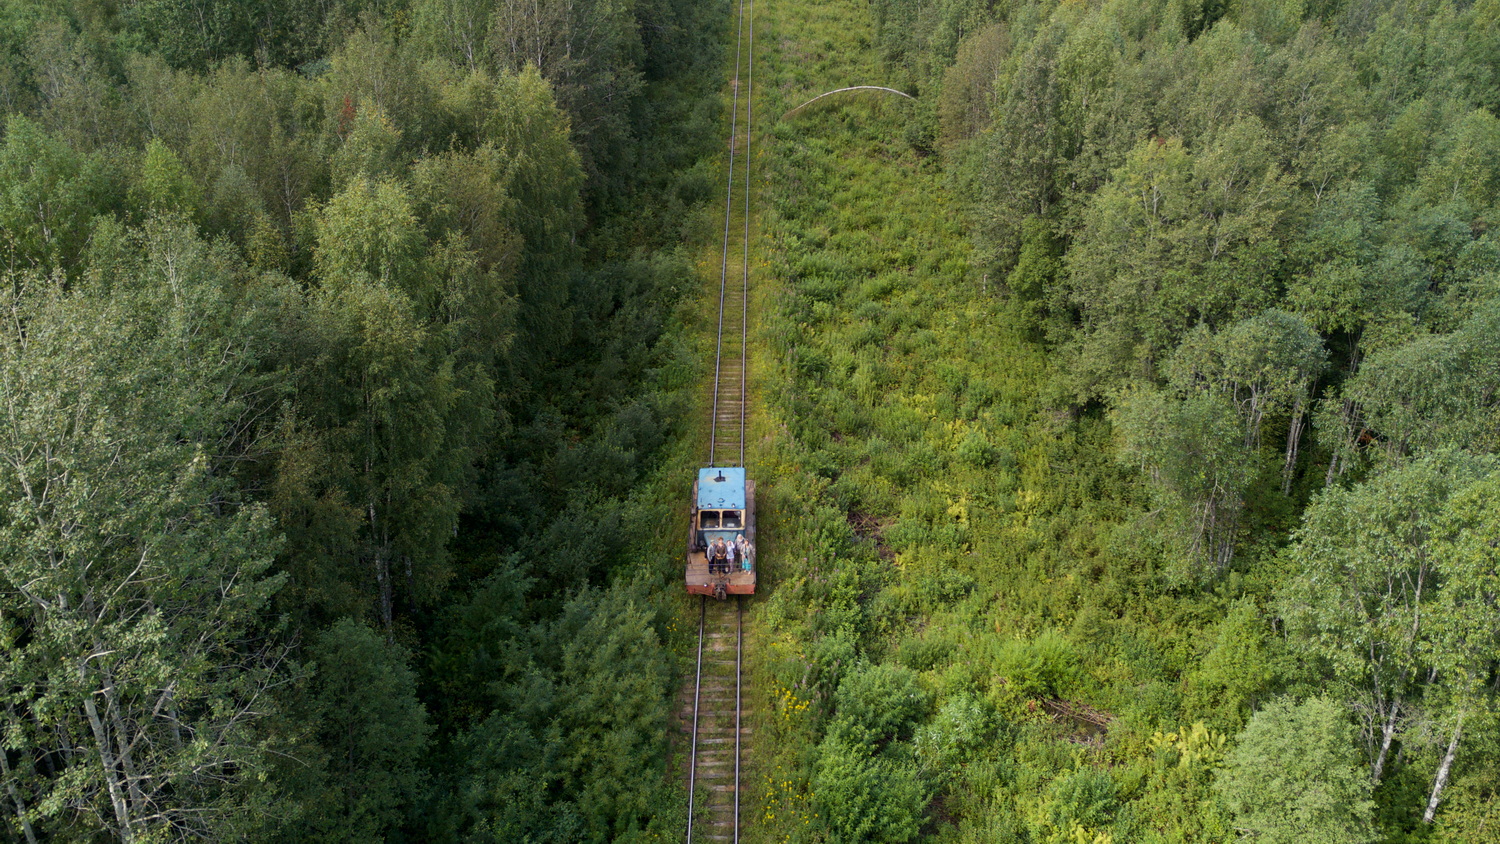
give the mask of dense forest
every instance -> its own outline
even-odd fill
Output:
[[[5,324],[0,341],[0,683],[1,839],[23,841],[629,841],[679,817],[680,789],[665,771],[670,611],[662,581],[678,574],[672,557],[657,553],[659,465],[671,455],[699,368],[680,304],[696,285],[690,243],[712,192],[723,15],[680,0],[498,4],[465,0],[75,0],[0,1],[0,256]]]
[[[1469,842],[1494,838],[1500,807],[1500,233],[1500,3],[1402,0],[762,0],[758,5],[753,471],[761,489],[762,592],[749,606],[753,744],[748,842]],[[726,6],[684,0],[0,0],[0,401],[0,838],[19,841],[658,841],[680,836],[685,801],[668,738],[677,657],[688,648],[678,549],[706,348],[700,269],[722,212]],[[777,120],[813,94],[856,83],[899,86],[916,100],[838,99]]]
[[[771,114],[837,86],[883,83],[917,95],[914,105],[868,99],[786,118],[773,129],[764,204],[769,258],[759,382],[770,440],[760,455],[780,562],[759,617],[762,840],[1005,842],[1392,842],[1493,840],[1500,825],[1500,405],[1500,99],[1500,6],[1492,2],[879,0],[868,3],[781,3],[767,17],[782,45]]]

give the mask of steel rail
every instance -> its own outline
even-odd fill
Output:
[[[743,606],[742,599],[736,596],[736,639],[735,728],[734,825],[733,840],[734,844],[739,843],[740,815],[741,726],[742,708],[741,702],[742,686],[743,618]]]
[[[695,804],[695,795],[699,715],[701,693],[702,659],[706,610],[706,596],[700,599],[700,619],[697,652],[697,662],[694,693],[692,738],[689,765],[689,801],[686,837],[687,844],[692,844],[693,836],[693,819]]]
[[[739,82],[743,43],[745,9],[747,0],[739,0],[739,11],[736,38],[736,50],[729,143],[729,155],[726,179],[726,205],[724,230],[721,253],[721,281],[719,289],[713,400],[711,407],[712,416],[711,423],[709,464],[714,464],[717,459],[718,438],[717,433],[721,386],[721,373],[731,219],[732,214],[735,153],[738,125]],[[743,441],[743,425],[740,436]],[[743,413],[743,393],[741,403]]]
[[[748,353],[748,318],[749,300],[751,201],[752,165],[751,145],[753,121],[754,48],[754,0],[748,0],[750,8],[750,21],[748,31],[746,101],[745,148],[744,233],[742,247],[742,298],[740,392],[740,466],[745,465]]]

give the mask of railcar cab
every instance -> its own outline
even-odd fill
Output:
[[[754,594],[757,576],[754,546],[754,482],[749,480],[743,467],[708,467],[700,470],[694,488],[690,512],[690,528],[687,552],[686,587],[690,594],[712,595],[721,599],[731,595]]]

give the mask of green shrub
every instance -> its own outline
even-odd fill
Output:
[[[1091,768],[1080,768],[1053,781],[1048,789],[1050,823],[1055,829],[1068,830],[1075,825],[1092,829],[1108,826],[1120,805],[1116,783],[1108,773]]]
[[[1217,637],[1198,668],[1187,674],[1185,695],[1188,708],[1216,728],[1232,732],[1242,727],[1249,709],[1271,680],[1272,670],[1264,643],[1268,626],[1261,618],[1252,601],[1240,600],[1219,626]]]
[[[913,740],[915,751],[923,769],[938,779],[955,776],[964,765],[981,753],[991,755],[997,751],[996,738],[1000,724],[999,716],[988,702],[971,694],[960,694],[951,698],[941,706],[932,721],[918,729]]]
[[[1151,681],[1138,686],[1129,693],[1125,705],[1118,714],[1122,720],[1135,725],[1144,733],[1168,727],[1178,722],[1182,706],[1180,684],[1166,681]]]
[[[1047,630],[1028,640],[1010,640],[1000,645],[994,659],[994,672],[1004,679],[1006,687],[1012,694],[1028,697],[1057,697],[1071,684],[1079,669],[1079,656],[1075,647],[1061,634],[1054,630]]]
[[[909,735],[916,722],[927,713],[931,705],[931,695],[919,685],[916,673],[898,666],[866,664],[848,673],[839,684],[835,697],[835,716],[837,720],[856,726],[878,741]]]
[[[972,467],[982,469],[990,466],[996,461],[997,452],[983,432],[971,428],[957,446],[957,454],[960,460]]]
[[[827,841],[837,844],[853,844],[870,841],[899,843],[912,840],[918,834],[929,797],[912,762],[871,756],[866,746],[831,737],[819,746],[812,787],[819,813],[828,831]]]

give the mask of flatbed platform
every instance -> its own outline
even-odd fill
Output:
[[[755,570],[736,570],[728,574],[709,573],[706,555],[702,552],[691,552],[688,557],[685,580],[687,591],[691,594],[712,596],[716,594],[716,585],[723,583],[725,595],[749,595],[755,592],[757,576]]]

